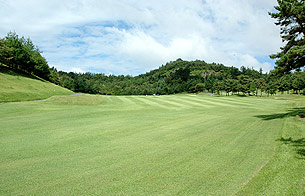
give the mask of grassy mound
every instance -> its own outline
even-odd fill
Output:
[[[54,96],[47,99],[46,102],[51,103],[59,104],[76,105],[97,105],[103,103],[101,96],[97,95],[76,94],[75,94],[68,96]]]
[[[55,95],[65,95],[72,94],[73,92],[64,88],[58,86],[49,82],[43,81],[32,77],[22,73],[18,73],[10,70],[4,67],[0,66],[0,102],[22,101],[26,101],[42,99],[48,98]]]

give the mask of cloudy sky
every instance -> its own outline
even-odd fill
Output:
[[[18,34],[30,38],[43,52],[50,65],[55,67],[59,70],[81,72],[100,72],[108,74],[125,74],[136,75],[157,68],[161,65],[179,58],[186,60],[202,60],[219,63],[226,65],[239,67],[243,65],[257,69],[261,67],[264,71],[268,71],[274,67],[274,61],[269,59],[269,55],[278,51],[281,44],[279,29],[268,14],[276,4],[276,0],[142,0],[0,0],[0,37],[2,38],[10,31],[14,31]]]

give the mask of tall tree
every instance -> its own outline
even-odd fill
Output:
[[[277,59],[276,64],[277,65],[275,71],[279,73],[287,73],[293,70],[297,70],[305,66],[305,42],[304,38],[305,34],[305,0],[277,0],[278,6],[273,7],[278,11],[275,13],[268,13],[271,17],[277,20],[274,24],[281,26],[281,35],[282,41],[286,43],[285,47],[281,47],[281,52],[271,55],[270,58]]]
[[[9,64],[11,59],[13,58],[12,53],[13,49],[7,46],[4,39],[0,39],[0,65],[2,64],[7,65]]]
[[[249,76],[245,75],[240,75],[239,77],[238,75],[239,86],[238,84],[239,88],[239,92],[240,91],[244,94],[248,93],[250,96],[250,88],[251,78]]]
[[[284,91],[287,91],[287,94],[289,94],[289,91],[292,87],[292,79],[290,74],[287,74],[285,75],[280,78],[279,77],[278,90],[282,92],[282,95]]]
[[[263,78],[261,78],[257,80],[256,79],[258,88],[260,91],[260,95],[262,98],[262,94],[265,88],[266,82],[265,84],[265,79]]]
[[[292,86],[293,90],[297,92],[300,96],[301,92],[300,91],[305,88],[305,72],[297,72],[293,74],[292,77]]]

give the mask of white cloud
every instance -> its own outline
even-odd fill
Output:
[[[274,62],[267,60],[269,55],[278,51],[281,44],[279,30],[274,24],[268,13],[276,4],[276,0],[259,0],[255,1],[247,0],[161,0],[150,1],[138,0],[75,0],[71,1],[65,0],[12,0],[8,1],[0,0],[0,34],[2,38],[9,30],[15,30],[19,34],[31,38],[35,44],[41,48],[50,65],[66,71],[77,70],[83,72],[89,71],[122,74],[137,74],[146,72],[167,62],[179,58],[190,60],[200,59],[210,62],[222,63],[229,66],[248,66],[258,69],[262,67],[266,72],[272,68]]]
[[[85,73],[85,71],[79,68],[72,67],[69,71],[70,72],[81,73]]]

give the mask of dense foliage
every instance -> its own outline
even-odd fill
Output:
[[[277,66],[275,71],[282,73],[287,73],[292,70],[299,69],[305,66],[305,13],[305,0],[277,0],[278,4],[279,5],[274,8],[278,11],[275,13],[269,13],[273,19],[277,19],[277,22],[274,24],[281,26],[281,36],[283,41],[286,45],[282,47],[280,52],[271,56],[271,58],[278,59],[276,62]]]
[[[16,70],[21,71],[38,76],[47,80],[50,80],[54,82],[52,76],[51,71],[45,58],[41,55],[41,51],[39,51],[38,47],[34,45],[30,39],[25,39],[24,37],[20,37],[14,32],[9,32],[6,37],[0,40],[0,65],[6,65],[6,66]]]
[[[264,92],[269,95],[273,95],[278,91],[282,92],[292,90],[299,93],[305,88],[305,72],[297,72],[293,74],[288,74],[282,77],[274,74],[263,74],[262,70],[258,71],[250,68],[242,67],[240,70],[234,67],[227,67],[221,64],[214,63],[210,64],[198,60],[189,62],[179,59],[161,66],[160,68],[135,77],[122,75],[118,76],[101,74],[83,73],[74,73],[58,72],[59,76],[59,84],[74,91],[94,94],[115,95],[146,95],[161,94],[159,95],[187,92],[196,92],[207,91],[221,96],[224,91],[226,95],[233,94],[237,94],[260,95]]]

